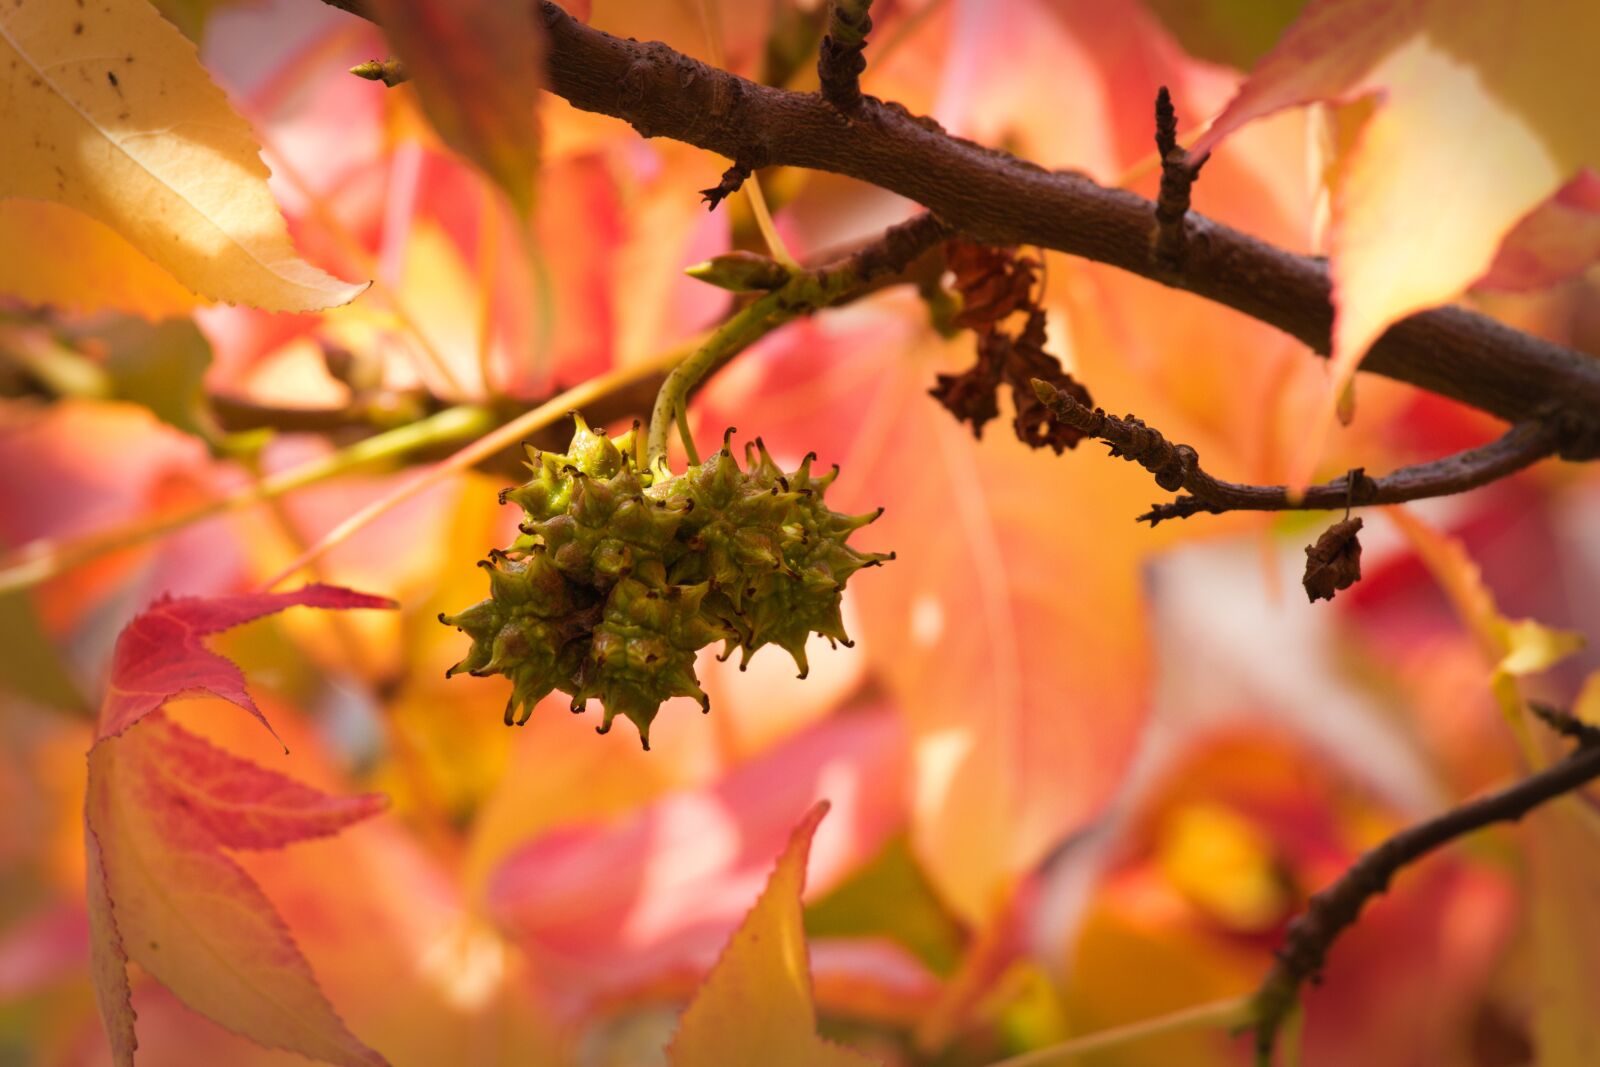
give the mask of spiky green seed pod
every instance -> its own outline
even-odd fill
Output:
[[[630,578],[617,583],[607,602],[603,620],[595,629],[588,657],[582,665],[571,708],[582,712],[587,699],[599,698],[605,711],[600,733],[608,732],[615,716],[621,713],[635,723],[647,750],[650,726],[662,702],[676,696],[693,697],[709,712],[709,699],[699,685],[694,669],[695,654],[700,648],[729,636],[724,626],[701,611],[708,585],[654,585]]]
[[[741,650],[741,668],[758,648],[773,643],[789,652],[805,676],[805,645],[812,632],[849,645],[841,617],[841,593],[854,571],[894,558],[852,549],[845,540],[878,514],[847,516],[828,509],[821,498],[838,471],[813,478],[810,455],[793,474],[784,474],[759,440],[746,448],[742,470],[726,436],[723,449],[679,476],[663,477],[644,469],[636,452],[636,431],[611,440],[580,421],[567,453],[530,452],[530,481],[501,495],[527,512],[518,542],[483,563],[490,573],[490,599],[442,621],[466,631],[474,645],[451,673],[504,674],[514,682],[506,722],[525,722],[532,704],[556,689],[571,695],[574,712],[597,698],[604,708],[603,733],[618,714],[634,721],[647,748],[650,725],[664,700],[685,695],[710,708],[694,670],[695,653],[711,643],[725,642],[724,656]]]
[[[549,560],[542,546],[517,559],[497,550],[479,564],[490,573],[490,598],[454,616],[440,615],[440,621],[464,631],[474,640],[467,656],[447,672],[447,677],[461,672],[481,676],[499,673],[511,679],[514,688],[505,710],[507,725],[524,723],[536,702],[556,689],[566,687],[588,653],[590,634],[603,615],[603,603],[590,591],[568,581]]]
[[[646,499],[640,477],[630,466],[608,479],[573,472],[565,512],[522,525],[521,532],[546,546],[556,567],[573,581],[604,590],[649,562],[665,563],[666,556],[677,554],[673,536],[683,517],[680,510],[664,502]]]

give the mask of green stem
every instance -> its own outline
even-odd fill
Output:
[[[694,450],[687,431],[686,407],[688,395],[700,382],[754,342],[785,323],[861,291],[869,279],[856,259],[846,259],[840,263],[812,270],[798,270],[781,286],[739,310],[711,335],[703,345],[670,372],[657,394],[650,421],[647,457],[650,470],[664,477],[668,472],[666,459],[669,433],[680,412],[685,412],[681,425],[687,451]]]
[[[177,512],[147,518],[66,542],[45,541],[30,543],[11,554],[0,569],[0,594],[32,586],[99,556],[159,538],[198,521],[281,496],[291,491],[429,446],[481,435],[494,427],[494,416],[488,409],[474,404],[453,407],[411,424],[369,437],[331,454],[249,484],[226,495]]]
[[[647,460],[651,471],[666,475],[669,433],[678,412],[686,407],[688,393],[706,377],[739,352],[781,324],[788,321],[807,308],[802,307],[790,308],[785,301],[794,282],[790,282],[781,288],[768,293],[739,311],[713,333],[704,344],[670,372],[658,392],[652,412],[648,437]],[[685,433],[686,447],[693,448]]]
[[[1232,1028],[1250,1025],[1255,1017],[1250,997],[1235,997],[1204,1004],[1128,1025],[1094,1032],[1058,1044],[993,1063],[989,1067],[1066,1067],[1082,1055],[1118,1047],[1155,1037],[1196,1028]]]
[[[679,404],[676,413],[677,427],[685,450],[687,462],[693,466],[699,465],[701,461],[694,441],[687,414],[687,408],[685,404]]]

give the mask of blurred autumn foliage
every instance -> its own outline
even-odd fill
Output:
[[[917,207],[883,188],[815,169],[737,164],[709,213],[697,199],[730,161],[543,93],[549,11],[527,3],[273,0],[16,0],[0,22],[0,1065],[516,1064],[542,1067],[1250,1063],[1249,998],[1307,899],[1396,829],[1552,762],[1562,746],[1524,713],[1535,697],[1599,722],[1600,478],[1592,464],[1545,462],[1461,496],[1365,510],[1353,587],[1347,545],[1320,605],[1296,589],[1309,545],[1342,514],[1238,511],[1142,527],[1152,479],[1049,420],[1027,383],[1043,376],[1189,444],[1226,478],[1298,487],[1361,467],[1374,475],[1492,441],[1501,423],[1442,396],[1355,370],[1375,338],[1411,312],[1455,301],[1591,357],[1600,351],[1600,131],[1583,103],[1600,96],[1600,8],[1589,0],[1263,3],[1053,0],[877,0],[860,87],[973,141],[1153,199],[1161,176],[1150,104],[1168,85],[1193,156],[1208,152],[1194,208],[1290,253],[1328,255],[1336,309],[1329,360],[1239,311],[1081,257],[959,240],[745,345],[689,402],[683,430],[708,449],[733,425],[792,472],[809,452],[840,469],[828,506],[881,516],[852,542],[897,559],[851,577],[842,612],[854,648],[812,637],[806,680],[779,648],[740,664],[703,649],[694,668],[713,710],[676,697],[654,719],[648,753],[557,693],[507,731],[504,678],[445,677],[467,640],[437,620],[487,595],[480,559],[520,537],[498,492],[527,476],[519,441],[560,449],[574,409],[614,433],[647,416],[662,376],[753,300],[701,280],[757,260],[776,282],[874,241]],[[1406,869],[1337,944],[1284,1041],[1305,1065],[1580,1067],[1600,1061],[1600,814],[1591,788]],[[817,0],[596,0],[563,6],[587,26],[669,47],[767,85],[810,93],[831,5]],[[347,70],[392,57],[410,79],[390,89]]]

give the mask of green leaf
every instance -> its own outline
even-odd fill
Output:
[[[1149,0],[1149,7],[1190,55],[1243,70],[1249,68],[1268,51],[1298,14],[1307,0]]]
[[[87,704],[62,661],[55,645],[46,634],[31,597],[25,590],[0,594],[0,689],[36,703],[56,708],[89,713]]]
[[[113,397],[145,406],[164,422],[190,434],[209,439],[215,435],[204,400],[203,379],[212,361],[212,350],[206,338],[190,320],[175,319],[152,324],[131,317],[98,334],[107,349],[105,368],[111,380]]]
[[[886,936],[914,954],[935,973],[946,976],[953,973],[961,957],[963,934],[958,924],[941,905],[915,859],[904,834],[891,839],[873,860],[846,881],[806,908],[804,919],[807,938],[863,936]]]

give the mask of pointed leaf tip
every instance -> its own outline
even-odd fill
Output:
[[[831,805],[824,799],[811,808],[796,827],[759,898],[732,937],[686,1011],[667,1051],[672,1067],[706,1067],[736,1063],[758,1063],[779,1067],[872,1067],[880,1061],[818,1037],[809,960],[802,923],[801,899],[811,845],[817,828]]]

